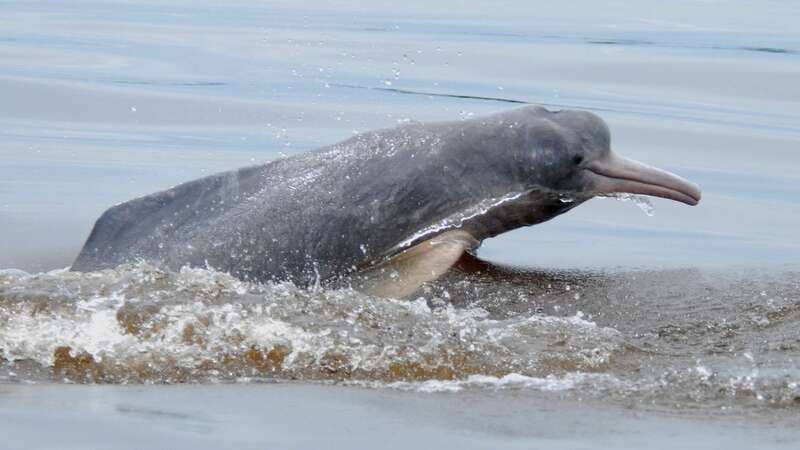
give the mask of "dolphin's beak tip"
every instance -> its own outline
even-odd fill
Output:
[[[694,185],[694,191],[692,197],[692,202],[688,204],[691,206],[695,206],[699,204],[702,198],[702,190],[699,185],[695,184]]]

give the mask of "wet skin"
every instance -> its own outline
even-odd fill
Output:
[[[174,270],[184,266],[212,267],[251,281],[288,280],[304,286],[366,269],[449,230],[463,230],[477,242],[504,232],[550,220],[594,196],[627,192],[662,197],[693,205],[700,200],[700,188],[680,177],[613,154],[608,127],[596,114],[580,111],[549,111],[541,107],[531,106],[464,121],[410,124],[361,134],[337,144],[261,165],[217,174],[112,207],[100,217],[71,270],[94,271],[144,259]]]

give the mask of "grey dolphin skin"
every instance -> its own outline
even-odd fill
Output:
[[[171,269],[187,266],[211,267],[249,281],[291,281],[301,286],[348,277],[358,280],[362,289],[388,297],[412,294],[423,282],[439,277],[461,257],[474,251],[482,240],[507,231],[552,219],[594,196],[627,193],[657,196],[695,205],[700,199],[699,187],[681,178],[612,153],[608,127],[596,114],[580,111],[552,111],[536,106],[526,107],[463,121],[405,124],[399,127],[363,133],[334,145],[260,165],[217,174],[114,206],[99,218],[71,270],[94,271],[143,260]]]

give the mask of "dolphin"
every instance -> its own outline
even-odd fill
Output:
[[[538,224],[564,213],[595,196],[627,193],[657,196],[695,206],[702,196],[699,187],[683,178],[618,155],[611,150],[609,128],[601,118],[590,112],[571,110],[551,111],[538,105],[525,107],[461,121],[404,124],[398,127],[361,133],[334,145],[262,164],[212,175],[111,207],[101,215],[71,269],[75,271],[95,271],[143,260],[174,270],[185,266],[210,267],[250,281],[290,281],[302,287],[348,278],[359,288],[377,295],[402,298],[445,273],[462,257],[473,255],[483,240],[520,227]]]

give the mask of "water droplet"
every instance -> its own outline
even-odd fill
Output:
[[[559,195],[559,200],[563,203],[572,203],[576,201],[575,197],[566,194],[563,194]]]
[[[643,196],[634,194],[624,193],[612,195],[613,197],[621,201],[626,202],[632,202],[643,211],[646,215],[651,217],[654,216],[654,208],[648,197]]]

